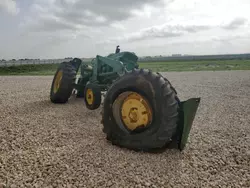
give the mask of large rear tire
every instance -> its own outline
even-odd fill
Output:
[[[74,87],[76,76],[76,71],[73,65],[67,62],[62,62],[59,66],[56,72],[52,82],[50,93],[50,99],[52,103],[66,103],[71,95]]]
[[[162,148],[171,142],[172,137],[175,135],[177,129],[179,108],[178,99],[174,90],[169,81],[160,75],[144,69],[137,69],[121,77],[116,81],[112,85],[107,92],[104,100],[102,117],[103,131],[107,135],[107,139],[111,141],[115,145],[135,150],[146,151],[150,151]]]

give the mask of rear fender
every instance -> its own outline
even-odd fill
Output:
[[[77,73],[82,62],[82,60],[78,58],[75,58],[68,63],[72,64],[76,71]]]
[[[188,141],[188,139],[190,132],[198,107],[200,103],[200,98],[192,98],[185,101],[182,101],[180,104],[180,113],[179,130],[178,149],[180,149],[182,151],[185,147]]]
[[[185,101],[179,101],[179,107],[180,105],[179,112],[179,119],[176,133],[172,138],[172,142],[166,146],[168,147],[166,148],[171,148],[178,149],[182,151],[185,147],[188,141],[189,134],[192,127],[193,122],[199,105],[200,103],[200,98],[192,98]]]

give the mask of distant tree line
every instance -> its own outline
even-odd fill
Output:
[[[22,61],[35,60],[41,60],[39,59],[30,59],[24,58],[26,59],[12,59],[9,61]],[[2,62],[6,62],[8,60],[3,59],[1,60],[0,61]]]
[[[202,55],[196,56],[190,55],[186,55],[180,56],[182,55],[164,56],[154,56],[156,57],[148,56],[139,58],[139,61],[142,62],[157,62],[174,61],[194,61],[211,60],[249,60],[250,58],[250,53],[248,54],[237,54],[219,55]]]

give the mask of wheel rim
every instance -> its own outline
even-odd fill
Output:
[[[144,128],[148,126],[152,121],[152,115],[153,117],[152,109],[148,101],[141,95],[135,92],[125,92],[117,97],[116,101],[114,102],[113,111],[115,118],[115,119],[118,124],[122,122],[122,123],[128,130],[132,131],[138,128]]]
[[[93,91],[91,89],[87,89],[86,94],[86,99],[88,104],[91,105],[93,104],[94,98]]]
[[[63,76],[63,72],[61,71],[59,71],[56,76],[55,79],[53,87],[53,92],[55,93],[59,90],[61,81]]]

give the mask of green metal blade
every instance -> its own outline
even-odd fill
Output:
[[[181,104],[181,109],[183,113],[182,118],[183,118],[182,122],[182,126],[184,127],[181,128],[180,141],[178,144],[179,149],[182,150],[184,149],[188,140],[189,134],[195,117],[198,107],[200,103],[200,98],[191,98],[186,101],[182,101]]]

